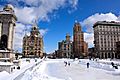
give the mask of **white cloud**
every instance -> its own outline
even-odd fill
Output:
[[[22,23],[17,23],[15,28],[14,41],[14,47],[13,45],[14,50],[20,50],[18,49],[22,48],[22,43],[23,37],[25,33],[25,25],[21,24]]]
[[[78,0],[69,0],[69,2],[75,10],[76,9],[77,9]]]
[[[41,29],[39,30],[41,35],[43,36],[44,35],[48,32],[48,29]]]
[[[105,13],[107,14],[100,13],[102,14],[97,13],[89,17],[82,22],[81,21],[82,26],[86,27],[87,30],[85,31],[89,32],[93,32],[93,28],[92,27],[95,22],[100,21],[118,21],[118,18],[115,14],[111,13]]]
[[[18,0],[13,2],[12,0],[8,0],[8,2],[13,4],[16,8],[15,7],[15,12],[18,18],[18,22],[19,21],[23,23],[29,23],[34,21],[36,17],[39,18],[40,22],[41,20],[46,21],[50,21],[49,15],[53,13],[62,7],[63,8],[69,7],[72,8],[77,9],[77,6],[76,8],[78,1],[78,0]],[[20,3],[21,1],[24,3],[21,7]]]
[[[84,40],[88,43],[88,47],[93,47],[94,45],[93,44],[94,38],[94,34],[92,33],[84,33]]]
[[[26,28],[28,31],[25,33],[29,34],[28,29],[32,28],[30,27],[32,26],[26,24],[30,24],[34,22],[36,18],[40,20],[41,21],[50,21],[50,17],[49,16],[53,14],[56,11],[61,8],[65,8],[68,7],[76,9],[77,7],[76,8],[78,1],[79,0],[14,0],[16,1],[11,0],[7,0],[9,4],[10,3],[13,4],[15,8],[14,7],[15,13],[16,17],[17,15],[18,21],[19,23],[16,24],[14,38],[14,49],[16,50],[20,50],[22,47],[22,41]],[[45,33],[49,30],[47,29],[42,29],[40,30],[41,34],[42,35],[47,34]],[[20,2],[23,2],[23,5],[21,6]]]
[[[35,16],[33,7],[28,8],[30,7],[25,7],[23,8],[15,8],[15,13],[17,17],[19,22],[24,23],[32,23],[33,21],[34,19],[35,21],[36,16],[35,18],[36,14]]]
[[[41,0],[20,0],[22,1],[29,5],[35,6],[39,4]]]

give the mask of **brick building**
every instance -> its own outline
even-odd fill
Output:
[[[38,57],[42,58],[43,56],[43,38],[40,33],[37,25],[35,25],[37,24],[33,25],[32,30],[31,28],[30,36],[26,35],[24,36],[23,41],[23,53],[24,57]]]
[[[84,40],[84,33],[82,31],[80,23],[76,22],[74,25],[73,30],[73,54],[75,58],[82,58],[86,56],[87,56],[88,50],[88,45]]]

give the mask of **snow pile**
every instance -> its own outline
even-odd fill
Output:
[[[26,71],[22,79],[20,80],[61,80],[63,79],[58,79],[47,75],[45,74],[41,74],[40,72],[36,72]]]
[[[3,72],[0,72],[0,80],[5,80],[9,78],[9,73],[5,71],[1,71]]]
[[[112,66],[110,61],[105,61],[106,60],[102,61],[99,62],[90,60],[82,59],[84,60],[80,60],[79,63],[85,65],[89,62],[90,63],[90,67],[92,67],[105,70],[107,71],[107,73],[114,75],[120,75],[120,67],[118,65],[118,69],[113,68],[113,66]],[[109,62],[109,64],[104,64],[107,62],[108,63]]]
[[[120,69],[119,69],[117,70],[116,70],[113,72],[111,73],[114,75],[120,75]]]
[[[117,61],[108,59],[101,59],[103,60],[99,60],[99,64],[100,63],[111,65],[111,61],[112,62],[116,65],[120,66],[120,61],[118,59]]]
[[[7,62],[0,62],[0,65],[13,65],[13,63]]]
[[[19,78],[23,73],[24,75],[24,71],[25,72],[28,70],[32,70],[34,66],[35,68],[36,64],[40,63],[41,61],[41,59],[37,59],[37,61],[36,63],[34,59],[30,59],[30,61],[26,61],[26,59],[21,59],[20,62],[20,69],[18,69],[14,70],[14,72],[10,74],[9,80],[12,80],[17,79],[15,80],[19,79]]]
[[[116,69],[115,71],[109,71],[106,73],[111,74],[116,76],[120,76],[120,69]]]
[[[47,62],[46,64],[46,62],[42,62],[42,63],[35,67],[34,67],[32,71],[27,70],[24,74],[24,75],[21,80],[64,80],[62,79],[58,79],[54,77],[48,76],[46,72],[44,72],[46,67]]]
[[[78,63],[85,65],[89,62],[91,67],[102,69],[109,71],[115,71],[115,69],[110,65],[99,63],[95,61],[87,60],[80,60],[80,62]]]

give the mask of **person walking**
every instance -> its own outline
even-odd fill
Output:
[[[89,68],[89,64],[90,65],[88,61],[87,63],[87,68]]]
[[[70,66],[70,62],[68,62],[69,67]]]
[[[64,60],[65,66],[67,66],[67,62],[65,61]]]

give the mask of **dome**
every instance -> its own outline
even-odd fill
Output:
[[[8,11],[10,11],[14,9],[13,5],[9,4],[7,4],[3,9],[3,10]]]

